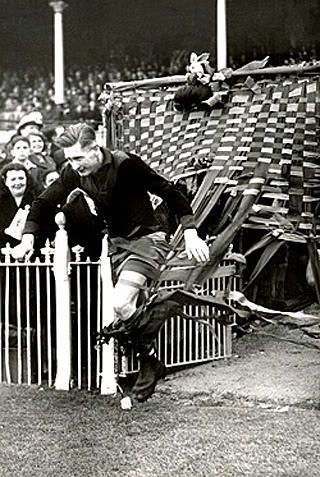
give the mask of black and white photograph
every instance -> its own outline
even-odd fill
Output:
[[[320,477],[320,0],[0,0],[0,477]]]

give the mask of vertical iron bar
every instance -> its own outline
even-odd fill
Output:
[[[0,263],[1,284],[0,289],[0,383],[2,382],[3,378],[2,374],[3,374],[2,370],[3,364],[3,345],[2,343],[4,326],[2,313],[3,307],[3,291],[4,287],[3,280],[3,267],[1,261]]]
[[[50,264],[46,264],[46,283],[47,305],[47,362],[48,382],[48,386],[51,387],[53,382],[52,373],[52,337],[51,333],[52,319],[52,314],[51,291],[51,283]]]
[[[20,269],[18,264],[14,269],[16,277],[16,301],[17,323],[17,380],[18,384],[22,384],[22,336],[21,313],[21,284]]]
[[[80,266],[79,262],[76,266],[76,275],[77,295],[76,293],[77,299],[77,381],[78,389],[81,389],[82,385],[82,368],[81,364],[82,360],[82,352],[81,347],[82,343],[81,330],[82,323],[81,314],[81,306],[82,302],[81,297],[81,279]]]
[[[41,305],[40,301],[41,291],[40,274],[40,270],[39,266],[40,262],[38,256],[35,261],[36,265],[35,267],[36,277],[36,312],[37,334],[37,364],[38,384],[40,387],[42,380],[42,351],[41,346],[42,348],[41,325]]]
[[[174,325],[175,320],[172,316],[170,319],[170,364],[173,364],[174,360]]]
[[[166,319],[164,327],[164,362],[166,366],[168,363],[168,322]]]
[[[31,336],[30,310],[30,304],[29,300],[30,296],[30,269],[28,265],[26,265],[26,318],[27,340],[27,381],[28,385],[30,385],[32,381],[32,356],[31,349],[32,345]]]
[[[181,360],[181,348],[180,344],[181,340],[181,318],[179,315],[176,319],[177,327],[177,352],[176,363],[179,363]]]
[[[102,327],[101,320],[101,281],[100,264],[98,264],[97,269],[97,322],[96,331],[98,332],[100,331]],[[96,384],[97,390],[100,386],[100,382],[101,364],[101,350],[97,348],[96,353]]]
[[[91,281],[90,268],[90,264],[86,264],[87,278],[87,369],[88,367],[87,372],[88,373],[87,380],[87,387],[89,391],[91,388],[91,333]]]
[[[187,321],[184,317],[183,322],[183,355],[182,357],[184,364],[187,360]]]
[[[5,300],[5,361],[6,379],[9,385],[11,384],[11,380],[10,365],[9,361],[10,357],[9,352],[10,354],[9,347],[10,343],[9,342],[9,329],[10,322],[9,324],[10,308],[10,270],[7,264],[5,271]]]

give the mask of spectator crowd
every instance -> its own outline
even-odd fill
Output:
[[[137,80],[181,73],[185,73],[185,66],[188,62],[188,56],[186,52],[177,50],[168,62],[158,60],[140,61],[136,58],[132,58],[127,55],[121,55],[111,52],[107,65],[81,66],[74,65],[66,68],[65,77],[65,103],[59,108],[55,105],[54,96],[54,74],[44,68],[32,67],[23,70],[7,71],[0,71],[0,112],[6,115],[8,130],[10,127],[10,123],[18,121],[22,115],[35,109],[40,110],[46,121],[67,120],[88,120],[101,122],[101,115],[99,97],[106,82],[114,82],[126,80]]]
[[[59,177],[59,173],[65,160],[62,150],[54,146],[54,138],[62,132],[63,128],[59,127],[43,131],[44,122],[42,112],[34,110],[22,116],[14,133],[4,148],[0,160],[0,193],[1,201],[0,248],[4,247],[7,242],[12,246],[16,245],[20,240],[27,210],[31,206],[32,200]]]
[[[99,102],[99,97],[103,89],[103,85],[108,82],[129,81],[180,74],[184,74],[189,61],[190,52],[185,50],[174,50],[169,58],[152,57],[142,60],[126,54],[121,50],[111,51],[108,59],[104,65],[71,66],[66,68],[65,77],[65,103],[59,107],[55,106],[54,95],[54,78],[53,73],[44,68],[36,67],[12,71],[0,71],[0,111],[2,118],[0,129],[12,129],[12,124],[20,120],[21,116],[35,109],[41,111],[45,121],[68,120],[87,120],[101,122],[101,106]],[[309,47],[303,46],[291,50],[285,54],[273,55],[266,51],[261,53],[254,49],[249,56],[243,54],[238,57],[229,57],[228,66],[235,69],[255,59],[260,59],[264,56],[269,55],[270,59],[269,65],[275,66],[284,65],[309,64],[317,60],[317,49],[314,45]],[[212,54],[209,61],[214,65],[215,59]]]

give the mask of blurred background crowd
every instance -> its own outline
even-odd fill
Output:
[[[184,74],[189,61],[190,52],[186,50],[174,50],[169,57],[153,55],[149,58],[138,58],[124,53],[120,48],[112,50],[105,64],[75,65],[66,68],[65,81],[65,104],[61,107],[57,108],[54,101],[54,74],[44,67],[38,66],[10,69],[0,69],[0,118],[2,125],[2,129],[10,129],[25,113],[35,110],[39,110],[47,122],[62,120],[90,120],[97,123],[101,122],[101,108],[99,97],[106,82],[131,81],[180,74]],[[267,66],[306,64],[312,64],[319,56],[315,45],[304,45],[296,49],[292,49],[286,54],[270,54],[270,60]],[[235,69],[255,59],[262,59],[254,49],[250,55],[243,54],[238,57],[229,57],[228,65]]]
[[[123,0],[65,0],[63,14],[65,102],[57,107],[54,100],[53,50],[54,38],[52,1],[48,0],[1,0],[0,58],[0,130],[14,130],[23,115],[34,110],[40,111],[46,124],[61,121],[91,120],[94,124],[101,122],[101,107],[99,97],[106,82],[138,80],[185,73],[191,52],[210,52],[210,64],[215,67],[217,46],[216,31],[216,0],[137,0],[130,2]],[[254,0],[227,0],[228,66],[235,69],[253,60],[270,56],[268,66],[306,64],[315,61],[320,55],[319,21],[320,7],[318,0],[267,0]]]

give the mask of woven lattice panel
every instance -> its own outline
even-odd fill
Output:
[[[299,227],[308,228],[314,217],[320,195],[319,152],[318,136],[319,130],[319,77],[314,76],[258,81],[259,91],[254,93],[239,83],[230,90],[227,103],[220,109],[182,113],[176,111],[173,104],[173,95],[177,88],[172,86],[167,88],[131,90],[121,93],[122,106],[116,117],[116,147],[126,149],[139,155],[160,173],[171,179],[190,176],[194,172],[205,168],[210,170],[210,179],[201,197],[195,198],[195,204],[198,217],[204,216],[222,194],[235,198],[257,185],[257,214],[249,220],[258,227],[260,222],[264,227],[266,215],[278,212],[299,222]],[[230,201],[230,213],[236,201]]]

